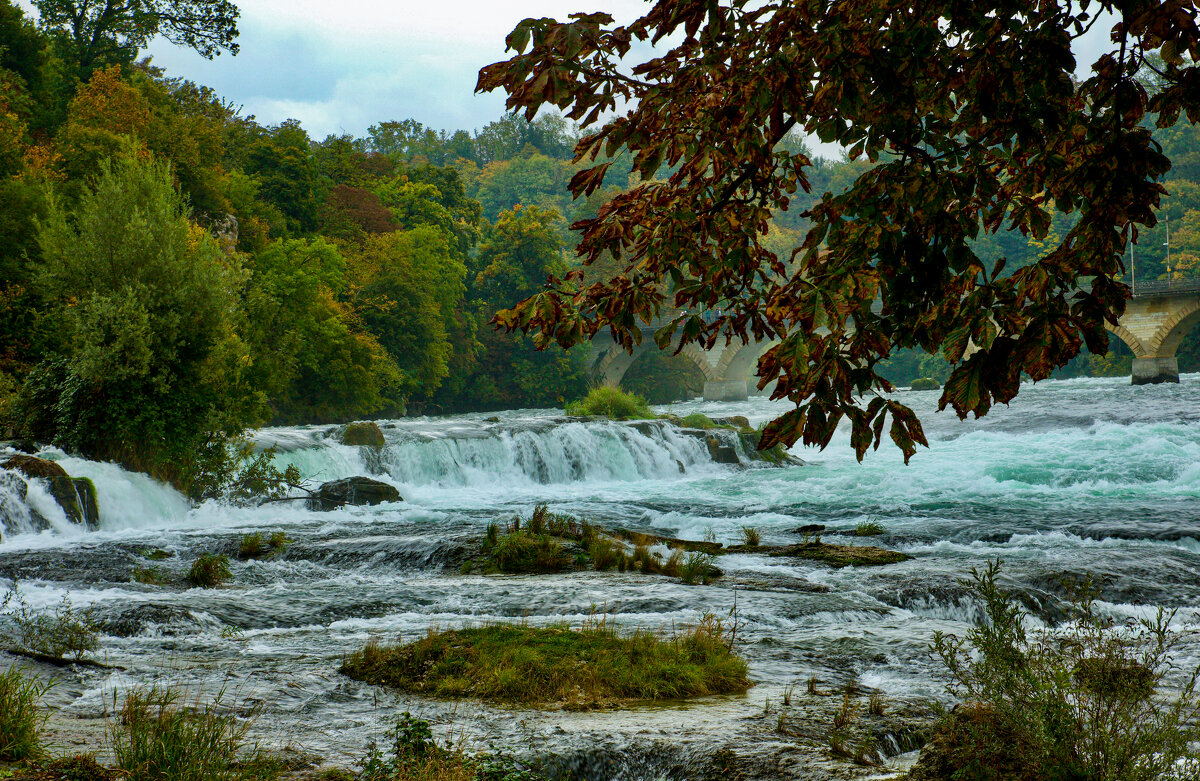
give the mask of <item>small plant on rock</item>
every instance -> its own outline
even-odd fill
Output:
[[[210,553],[203,553],[195,560],[189,572],[188,579],[195,586],[203,588],[213,588],[222,584],[232,578],[228,556]]]
[[[745,545],[753,547],[759,546],[761,541],[761,536],[759,531],[756,527],[750,526],[743,526],[741,529],[742,534]]]
[[[132,575],[134,581],[140,583],[150,585],[161,585],[164,581],[164,576],[162,572],[158,567],[150,566],[144,567],[137,567],[133,570]]]
[[[690,552],[679,567],[679,577],[685,584],[710,583],[716,570],[714,563],[716,558],[710,554],[698,552]]]
[[[882,525],[875,521],[869,521],[858,524],[855,530],[855,535],[860,537],[867,536],[877,536],[886,533],[886,529]]]

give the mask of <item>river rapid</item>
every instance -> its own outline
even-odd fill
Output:
[[[831,687],[852,681],[899,699],[944,698],[944,679],[928,648],[935,631],[963,633],[975,612],[957,580],[992,558],[1003,558],[1005,579],[1021,589],[1030,605],[1050,608],[1064,592],[1061,577],[1091,573],[1101,587],[1100,608],[1117,616],[1151,616],[1158,606],[1177,608],[1180,628],[1200,613],[1200,375],[1185,375],[1179,385],[1131,387],[1126,379],[1086,379],[1026,384],[1013,404],[967,423],[935,412],[938,392],[899,392],[921,417],[930,443],[907,467],[889,442],[857,464],[843,430],[825,452],[795,449],[805,466],[742,468],[712,463],[703,444],[666,426],[641,430],[623,423],[568,420],[552,410],[379,421],[389,443],[379,458],[329,437],[336,427],[274,428],[257,435],[314,481],[372,473],[398,487],[404,502],[315,513],[292,501],[247,508],[212,502],[194,508],[169,488],[118,468],[49,451],[72,475],[90,477],[97,488],[102,523],[92,533],[71,526],[35,480],[25,502],[51,521],[52,529],[37,533],[24,523],[20,502],[0,490],[0,590],[17,578],[28,605],[51,608],[68,592],[76,607],[92,609],[105,631],[98,659],[122,669],[76,671],[51,694],[62,715],[97,720],[111,707],[114,694],[136,683],[162,681],[259,707],[256,732],[346,765],[405,708],[498,748],[608,757],[597,765],[579,761],[577,777],[658,778],[666,773],[653,759],[659,746],[719,743],[735,724],[758,718],[788,685],[816,677]],[[624,626],[667,629],[695,622],[706,610],[725,615],[735,606],[754,687],[744,696],[595,713],[513,711],[400,697],[338,675],[340,660],[372,637],[412,640],[427,630],[510,620],[575,623],[600,610]],[[896,565],[836,570],[815,562],[727,554],[719,562],[734,585],[687,586],[671,579],[618,572],[531,576],[463,576],[445,565],[492,522],[528,512],[539,503],[605,524],[687,538],[739,543],[743,525],[759,528],[764,544],[797,543],[799,525],[824,523],[826,542],[863,542],[842,534],[871,519],[887,530],[870,542],[914,557]],[[284,531],[294,542],[277,559],[233,563],[233,581],[220,589],[188,589],[180,582],[192,560],[203,551],[234,553],[243,533]],[[756,398],[736,403],[691,402],[659,408],[676,414],[743,415],[755,424],[786,411],[787,405]],[[174,556],[153,564],[178,580],[163,587],[135,583],[131,576],[146,551],[162,548]],[[1200,644],[1193,643],[1176,662],[1200,663]]]

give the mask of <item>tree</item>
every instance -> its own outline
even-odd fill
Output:
[[[83,80],[98,66],[131,63],[139,50],[155,37],[160,35],[175,44],[190,47],[209,60],[224,50],[236,55],[239,48],[236,42],[239,10],[230,0],[32,0],[40,15],[42,27],[51,32],[59,42],[65,58],[75,67],[77,76]]]
[[[35,284],[43,299],[52,304],[43,315],[55,323],[56,340],[22,387],[16,418],[24,434],[94,459],[114,461],[172,482],[186,491],[196,486],[200,471],[226,458],[225,443],[245,426],[261,422],[262,398],[243,382],[250,361],[238,331],[238,294],[245,277],[235,257],[226,256],[206,232],[188,221],[185,202],[173,188],[171,174],[164,164],[130,158],[102,165],[95,187],[85,191],[69,217],[60,200],[52,200],[39,234],[42,262]]]
[[[1017,394],[1022,375],[1041,380],[1081,351],[1107,352],[1106,325],[1121,316],[1130,290],[1120,279],[1124,247],[1142,226],[1152,226],[1169,162],[1142,121],[1151,114],[1161,127],[1199,119],[1200,35],[1193,3],[1033,0],[970,3],[942,0],[912,5],[881,0],[682,0],[662,1],[627,27],[600,13],[522,21],[506,39],[515,56],[481,70],[478,90],[505,89],[508,107],[529,117],[552,105],[588,131],[576,146],[576,160],[592,162],[572,179],[572,192],[586,195],[602,184],[606,166],[597,156],[629,151],[643,178],[667,164],[674,173],[611,198],[593,219],[582,219],[579,251],[589,263],[609,252],[624,263],[624,274],[584,288],[563,279],[496,318],[506,328],[526,328],[566,346],[588,339],[605,326],[629,349],[640,339],[639,327],[673,306],[691,311],[654,334],[659,345],[749,338],[781,340],[759,361],[760,388],[777,379],[774,398],[788,398],[796,407],[767,426],[759,446],[797,442],[825,447],[844,418],[859,458],[887,432],[907,459],[926,438],[911,408],[881,394],[891,389],[877,365],[898,348],[939,349],[954,366],[939,404],[979,416]],[[762,245],[771,214],[811,187],[809,155],[780,145],[795,129],[845,147],[850,158],[873,162],[844,192],[827,192],[803,214],[811,225],[803,242],[783,256]],[[1074,225],[1045,256],[1007,276],[975,254],[971,240],[1006,228],[1043,240],[1055,210],[1075,217]],[[1072,43],[1094,26],[1115,18],[1111,47],[1078,82]],[[1155,48],[1163,55],[1162,88],[1151,98],[1136,77]],[[660,45],[654,59],[643,60],[646,42]]]

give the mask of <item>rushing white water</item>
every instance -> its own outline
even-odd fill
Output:
[[[1177,386],[1130,387],[1126,379],[1050,382],[1025,386],[1015,402],[976,422],[935,414],[937,392],[902,392],[897,396],[920,414],[931,443],[906,466],[889,442],[857,464],[843,430],[825,452],[795,451],[807,465],[774,469],[713,464],[704,441],[667,425],[569,421],[548,410],[380,422],[388,446],[380,453],[336,443],[336,427],[279,428],[259,431],[258,440],[315,482],[364,473],[397,485],[405,501],[322,513],[291,501],[246,509],[212,502],[194,508],[170,488],[118,468],[50,452],[74,475],[91,477],[99,495],[101,529],[89,533],[70,527],[35,480],[23,501],[0,479],[0,579],[18,577],[31,603],[51,605],[66,592],[106,620],[108,659],[129,669],[121,681],[152,678],[168,653],[171,667],[186,682],[212,686],[235,659],[248,696],[269,701],[274,724],[292,724],[311,750],[356,753],[379,718],[372,689],[349,684],[333,673],[340,658],[372,635],[412,637],[427,628],[523,617],[534,623],[580,618],[602,605],[626,625],[659,628],[694,620],[706,610],[727,611],[737,602],[756,688],[752,698],[714,705],[711,727],[745,716],[778,686],[814,675],[910,694],[941,695],[941,681],[927,646],[935,630],[961,632],[976,613],[957,580],[992,557],[1005,559],[1005,577],[1037,603],[1049,605],[1063,594],[1062,577],[1092,573],[1102,588],[1101,608],[1117,615],[1144,615],[1158,607],[1180,608],[1179,622],[1196,617],[1200,588],[1200,376],[1189,375]],[[766,543],[795,542],[797,526],[820,522],[829,541],[856,542],[848,533],[870,518],[887,530],[871,542],[912,554],[912,561],[880,568],[833,570],[817,563],[746,555],[725,556],[720,565],[740,586],[693,587],[631,573],[583,573],[545,578],[463,576],[445,569],[456,548],[491,522],[543,503],[602,523],[736,543],[744,526],[757,527]],[[284,557],[235,564],[233,585],[217,590],[185,589],[181,580],[193,557],[206,549],[234,553],[241,533],[284,530],[294,541]],[[691,402],[670,407],[675,414],[744,415],[755,425],[787,409],[757,397],[740,403]],[[623,723],[618,716],[539,717],[546,726],[673,729],[678,718],[649,711]],[[95,713],[109,679],[97,673],[65,705],[81,714]],[[162,587],[131,582],[136,566],[159,566],[170,582]],[[158,547],[175,555],[149,563],[140,553]],[[49,531],[34,530],[30,509],[51,521]],[[1196,663],[1194,649],[1178,661]],[[405,707],[433,707],[407,699]]]

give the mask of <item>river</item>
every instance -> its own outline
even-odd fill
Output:
[[[825,452],[795,449],[805,466],[742,469],[713,463],[701,443],[667,428],[646,432],[621,423],[572,421],[551,410],[380,421],[388,443],[379,464],[326,436],[334,427],[267,428],[257,435],[313,481],[382,471],[404,496],[403,503],[314,513],[293,502],[242,508],[212,502],[193,508],[171,489],[113,466],[52,453],[72,475],[92,477],[99,495],[102,528],[91,533],[70,526],[35,483],[27,501],[52,521],[52,530],[34,534],[10,504],[0,549],[0,589],[16,576],[31,607],[52,607],[66,592],[77,607],[92,609],[105,628],[99,660],[124,669],[79,671],[51,694],[63,714],[97,720],[124,686],[157,680],[258,704],[260,733],[347,763],[405,707],[496,745],[628,756],[597,777],[657,778],[646,744],[717,741],[732,723],[750,720],[789,685],[814,676],[831,686],[852,681],[899,698],[944,698],[944,681],[928,647],[935,631],[963,632],[974,612],[957,580],[991,558],[1003,558],[1005,575],[1036,607],[1062,594],[1061,576],[1091,573],[1101,586],[1100,608],[1116,616],[1149,615],[1160,605],[1180,609],[1180,626],[1200,612],[1200,375],[1185,375],[1179,385],[1132,387],[1123,379],[1083,379],[1026,384],[1015,401],[974,422],[934,413],[938,392],[899,392],[922,418],[930,444],[906,465],[889,442],[857,464],[842,430]],[[665,629],[695,621],[707,609],[726,615],[735,603],[754,686],[748,694],[679,705],[587,714],[501,710],[396,697],[338,675],[339,660],[371,637],[412,639],[430,628],[509,620],[578,622],[597,609],[624,625]],[[455,550],[493,521],[526,512],[539,503],[600,522],[687,538],[739,542],[743,525],[760,529],[764,543],[796,543],[798,525],[824,523],[826,541],[851,541],[843,533],[870,519],[887,530],[870,542],[907,553],[913,560],[885,567],[834,569],[812,562],[744,555],[722,556],[721,567],[742,582],[762,580],[764,587],[690,586],[659,577],[614,572],[535,577],[460,575],[444,566]],[[146,550],[162,548],[175,555],[157,564],[177,579],[200,551],[234,552],[243,533],[282,530],[294,541],[277,559],[234,563],[232,584],[212,590],[138,584],[130,576]],[[745,402],[674,404],[659,411],[745,416],[756,424],[787,408],[755,397]],[[1178,663],[1200,662],[1200,645],[1192,644]]]

